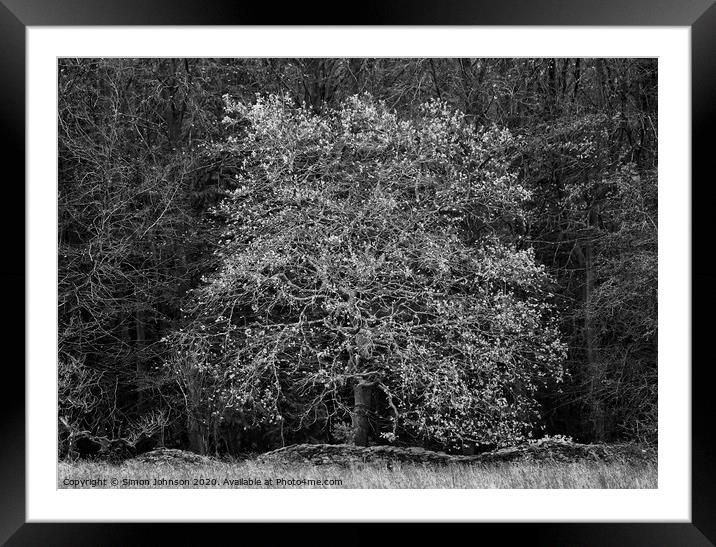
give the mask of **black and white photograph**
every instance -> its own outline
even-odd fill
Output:
[[[57,59],[57,338],[57,488],[236,489],[656,489],[658,485],[658,277],[658,59],[650,57],[350,58],[61,57]]]

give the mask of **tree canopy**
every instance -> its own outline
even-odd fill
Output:
[[[508,444],[524,439],[536,422],[535,387],[561,378],[565,350],[550,315],[548,276],[529,246],[521,245],[510,228],[524,221],[523,205],[529,194],[506,164],[504,151],[513,136],[498,127],[475,130],[460,113],[437,100],[422,105],[419,116],[405,121],[368,95],[352,96],[337,108],[318,114],[283,97],[269,96],[249,105],[226,98],[225,126],[233,132],[218,149],[236,159],[235,187],[216,210],[227,226],[221,237],[219,271],[193,292],[188,328],[167,341],[178,350],[175,367],[201,370],[210,379],[201,398],[211,402],[206,408],[218,420],[237,413],[248,428],[274,423],[297,432],[317,423],[339,437],[348,416],[354,424],[353,438],[365,444],[367,432],[360,429],[360,390],[375,387],[376,405],[365,394],[366,422],[388,441],[407,433],[453,447],[467,439],[482,444]]]

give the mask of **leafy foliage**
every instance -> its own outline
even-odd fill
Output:
[[[500,153],[513,137],[496,127],[475,131],[460,113],[435,100],[422,106],[419,117],[404,121],[369,95],[351,97],[339,108],[320,115],[279,96],[259,97],[253,106],[227,99],[225,125],[235,131],[218,149],[242,160],[233,191],[216,210],[227,224],[218,252],[222,267],[194,291],[188,328],[169,339],[169,345],[180,348],[172,366],[185,378],[188,370],[208,378],[202,395],[209,403],[205,410],[218,420],[237,413],[249,428],[271,424],[299,431],[312,424],[337,427],[353,413],[351,389],[358,381],[376,384],[384,398],[384,421],[391,422],[388,439],[408,433],[452,447],[468,439],[483,444],[509,444],[528,436],[539,415],[533,396],[537,385],[562,378],[561,362],[565,349],[550,318],[548,276],[528,248],[521,249],[509,240],[509,227],[524,220],[522,205],[530,193],[517,182]]]

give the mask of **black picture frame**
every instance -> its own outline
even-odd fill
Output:
[[[496,537],[501,542],[518,540],[538,545],[616,545],[685,546],[716,545],[716,429],[712,424],[711,363],[708,351],[695,352],[697,347],[705,348],[711,330],[710,311],[716,303],[716,273],[709,268],[711,221],[708,215],[696,215],[699,207],[710,207],[714,184],[708,179],[711,150],[709,139],[716,108],[716,73],[713,60],[716,49],[716,7],[711,0],[569,0],[523,0],[430,2],[426,0],[365,1],[341,13],[337,3],[322,0],[279,7],[272,3],[204,2],[193,0],[108,0],[91,2],[80,0],[0,0],[0,133],[6,140],[1,148],[6,209],[1,216],[4,255],[0,265],[0,281],[6,305],[5,348],[3,377],[5,388],[0,399],[0,542],[10,546],[185,544],[209,543],[215,534],[226,534],[238,541],[259,533],[271,545],[290,534],[293,542],[305,537],[313,543],[341,538],[341,543],[364,544],[386,538],[394,524],[352,524],[348,525],[320,524],[190,524],[68,523],[38,524],[25,522],[25,352],[18,340],[25,339],[25,295],[17,288],[25,284],[25,31],[28,26],[98,25],[280,25],[284,24],[417,25],[498,25],[689,26],[692,32],[692,181],[692,244],[692,294],[699,295],[692,308],[692,517],[691,523],[537,523],[467,524],[444,526],[413,525],[408,532],[424,541],[444,540],[464,534],[484,542]],[[10,358],[13,347],[21,353]]]

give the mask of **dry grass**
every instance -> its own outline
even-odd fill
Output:
[[[350,488],[396,488],[419,489],[427,488],[520,489],[632,489],[657,488],[657,464],[641,462],[637,464],[592,462],[568,463],[546,462],[525,462],[484,465],[454,465],[443,467],[419,465],[396,464],[390,469],[383,465],[357,465],[351,468],[329,466],[261,464],[251,460],[227,462],[215,462],[199,465],[154,465],[126,462],[120,465],[86,461],[71,463],[63,462],[59,463],[58,488]],[[156,485],[155,479],[182,481],[174,484]],[[107,479],[96,483],[78,482],[89,479]],[[248,484],[249,480],[259,479],[259,484]],[[278,479],[299,481],[280,483]],[[131,484],[130,480],[148,482]]]

